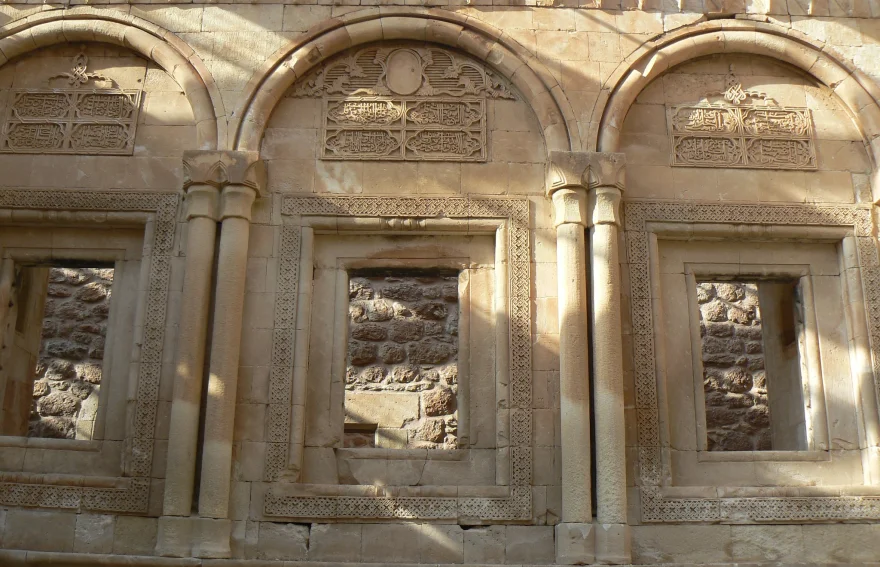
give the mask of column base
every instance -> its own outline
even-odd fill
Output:
[[[230,558],[232,554],[230,545],[231,539],[232,522],[228,519],[197,518],[197,526],[194,530],[196,538],[193,544],[193,557],[208,558]]]
[[[595,562],[595,554],[594,525],[589,523],[560,523],[555,526],[556,554],[556,563],[563,565],[587,565]]]
[[[194,522],[197,518],[178,516],[163,516],[158,519],[156,554],[165,557],[190,557],[192,553],[193,529]]]
[[[625,524],[594,524],[595,539],[596,563],[613,565],[631,564],[631,548],[630,527]]]

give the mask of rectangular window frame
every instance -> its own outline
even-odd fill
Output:
[[[697,429],[698,460],[710,462],[775,461],[791,461],[796,460],[815,461],[828,459],[828,423],[817,332],[816,311],[812,288],[812,278],[809,265],[714,264],[685,262],[686,284],[689,290],[695,290],[698,280],[722,279],[735,277],[750,280],[757,280],[777,278],[797,278],[802,289],[805,330],[805,360],[801,360],[801,368],[807,371],[807,375],[799,376],[806,395],[804,405],[807,446],[804,451],[773,450],[761,451],[708,451],[705,393],[703,383],[703,366],[700,346],[699,308],[695,293],[688,293],[688,308],[690,316],[690,330],[694,376],[694,400]]]

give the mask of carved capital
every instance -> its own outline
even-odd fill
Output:
[[[593,153],[588,153],[589,159],[589,168],[585,173],[584,184],[591,189],[599,187],[613,187],[620,191],[624,191],[625,171],[625,154],[621,153],[605,153],[595,152]]]
[[[185,191],[194,185],[209,185],[219,189],[229,185],[245,186],[253,190],[257,196],[261,195],[266,183],[266,173],[265,162],[259,158],[258,152],[229,151],[212,151],[186,151],[183,156],[184,178],[183,186]]]
[[[219,216],[218,203],[219,205],[219,192],[217,188],[211,185],[199,183],[192,183],[186,189],[186,220],[202,217],[209,218],[214,221],[218,220]]]
[[[552,198],[554,217],[554,223],[557,228],[563,224],[578,224],[587,227],[587,192],[582,188],[576,187],[566,187],[555,190],[552,194]]]
[[[624,187],[625,155],[621,153],[581,152],[554,151],[550,153],[547,171],[546,188],[548,196],[552,196],[554,192],[564,188],[577,188],[590,189],[607,186],[614,187],[622,191]]]
[[[257,192],[248,186],[241,184],[228,184],[222,189],[220,204],[220,212],[219,216],[221,221],[228,218],[241,218],[250,221],[252,214],[252,206],[257,196]]]
[[[598,186],[591,190],[588,203],[589,211],[590,226],[605,224],[620,225],[620,205],[622,194],[618,188],[611,186]]]

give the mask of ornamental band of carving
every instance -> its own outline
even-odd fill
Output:
[[[763,93],[743,90],[737,78],[730,73],[727,80],[728,89],[721,93],[709,93],[699,104],[673,106],[668,109],[668,125],[672,142],[672,166],[691,167],[756,168],[810,170],[817,168],[812,119],[809,109],[779,106]],[[756,104],[743,104],[748,99]]]
[[[777,225],[852,226],[856,241],[868,314],[875,392],[880,400],[880,297],[880,261],[871,231],[871,214],[869,209],[849,206],[750,205],[689,204],[632,201],[625,204],[625,223],[629,267],[637,416],[638,450],[641,491],[642,522],[731,522],[742,523],[824,521],[830,522],[860,519],[880,520],[880,497],[861,496],[811,497],[670,498],[662,494],[662,461],[654,336],[653,305],[650,270],[648,222],[715,223]]]
[[[444,49],[420,47],[370,47],[347,56],[338,57],[321,67],[292,88],[288,97],[324,97],[322,158],[351,160],[460,161],[487,161],[487,144],[485,102],[487,98],[515,99],[513,92],[500,78],[477,63]]]
[[[0,152],[22,153],[73,154],[132,155],[141,93],[137,90],[82,88],[92,81],[113,82],[104,76],[86,71],[87,57],[81,53],[74,58],[72,71],[52,78],[65,78],[70,87],[51,89],[21,89],[11,91],[0,143]]]
[[[152,228],[145,233],[153,238],[144,242],[142,262],[149,262],[150,270],[144,317],[133,421],[126,435],[125,470],[119,481],[120,488],[111,488],[83,486],[74,479],[72,485],[6,482],[0,483],[0,505],[79,509],[112,512],[146,513],[148,507],[161,367],[165,331],[171,260],[179,195],[171,193],[147,193],[26,189],[0,190],[0,209],[29,209],[46,211],[46,222],[51,222],[65,212],[78,211],[96,212],[141,211],[152,213]],[[124,381],[118,385],[124,387]]]
[[[286,217],[309,215],[334,216],[354,216],[417,219],[444,216],[448,218],[507,218],[510,328],[510,489],[508,498],[301,496],[293,496],[268,490],[265,497],[263,513],[268,516],[290,518],[388,519],[399,518],[422,519],[456,519],[462,517],[473,517],[488,520],[526,521],[532,518],[532,394],[531,347],[529,201],[525,199],[334,197],[316,198],[289,196],[283,200],[282,213]],[[270,381],[270,419],[268,437],[270,441],[265,462],[265,481],[278,481],[287,465],[290,434],[290,407],[298,400],[292,400],[293,352],[295,338],[297,285],[300,256],[300,226],[284,225],[281,229],[281,249],[279,261],[279,286],[276,298]]]

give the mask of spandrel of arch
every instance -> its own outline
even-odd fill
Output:
[[[571,151],[580,149],[581,141],[574,112],[559,84],[546,67],[505,32],[461,15],[440,10],[406,8],[390,10],[385,8],[357,12],[324,22],[291,45],[281,49],[267,61],[266,65],[255,73],[246,87],[240,108],[235,112],[229,126],[230,146],[239,150],[258,151],[270,116],[277,103],[297,80],[312,73],[315,67],[332,57],[352,47],[364,47],[375,42],[408,40],[451,48],[468,55],[510,82],[534,111],[538,119],[548,151],[557,150]]]
[[[190,103],[196,125],[199,149],[218,149],[218,140],[226,140],[225,112],[219,91],[206,66],[189,46],[174,34],[141,18],[109,10],[98,10],[88,7],[76,7],[63,10],[42,11],[12,22],[0,28],[0,67],[11,60],[37,49],[55,44],[93,42],[106,43],[126,48],[156,63],[178,83]]]

